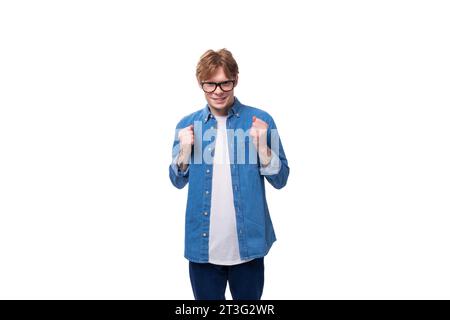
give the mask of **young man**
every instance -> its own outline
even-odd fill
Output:
[[[288,163],[272,117],[265,111],[242,104],[234,95],[234,89],[238,83],[238,65],[230,52],[224,48],[216,52],[210,49],[202,55],[197,66],[196,75],[200,87],[204,92],[207,103],[205,107],[184,117],[177,125],[172,155],[173,161],[169,168],[170,179],[174,186],[181,189],[189,182],[185,231],[185,256],[189,261],[189,270],[191,283],[195,299],[200,300],[225,300],[225,290],[228,282],[233,299],[260,300],[263,291],[264,279],[264,257],[276,239],[266,202],[264,178],[274,187],[279,189],[285,186],[289,175]]]

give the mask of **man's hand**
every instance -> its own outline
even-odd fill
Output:
[[[195,126],[191,125],[189,126],[184,128],[179,131],[178,136],[178,137],[180,141],[180,151],[178,157],[177,165],[182,171],[186,170],[188,165],[192,150],[192,146],[194,145],[194,127]]]
[[[260,162],[263,167],[267,166],[271,160],[271,151],[267,144],[267,136],[268,124],[255,116],[253,116],[251,129],[249,133],[251,137],[259,156]]]

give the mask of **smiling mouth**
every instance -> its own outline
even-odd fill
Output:
[[[212,98],[214,101],[219,102],[223,102],[224,101],[226,97],[222,97],[224,98]]]

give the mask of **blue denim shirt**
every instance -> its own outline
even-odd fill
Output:
[[[227,126],[231,177],[240,255],[242,260],[262,257],[266,255],[276,239],[266,200],[265,189],[265,178],[275,189],[280,189],[286,185],[289,173],[288,163],[273,119],[268,113],[260,109],[244,105],[235,97],[234,102],[228,113]],[[172,153],[172,162],[169,168],[169,174],[172,184],[179,190],[189,183],[185,222],[185,257],[190,261],[202,263],[208,262],[209,226],[210,218],[213,165],[215,134],[217,127],[217,122],[210,110],[208,105],[185,117],[177,124]],[[246,134],[252,125],[253,115],[269,124],[266,142],[272,151],[272,161],[267,167],[261,167],[251,138]],[[183,172],[175,165],[179,150],[178,130],[194,124],[194,144],[189,167]]]

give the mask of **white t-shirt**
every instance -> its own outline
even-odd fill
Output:
[[[217,123],[217,131],[213,163],[212,189],[211,196],[211,210],[210,221],[209,244],[209,263],[220,265],[234,265],[249,261],[240,259],[236,222],[236,216],[234,204],[228,147],[226,128],[226,124],[227,116],[215,116]]]

